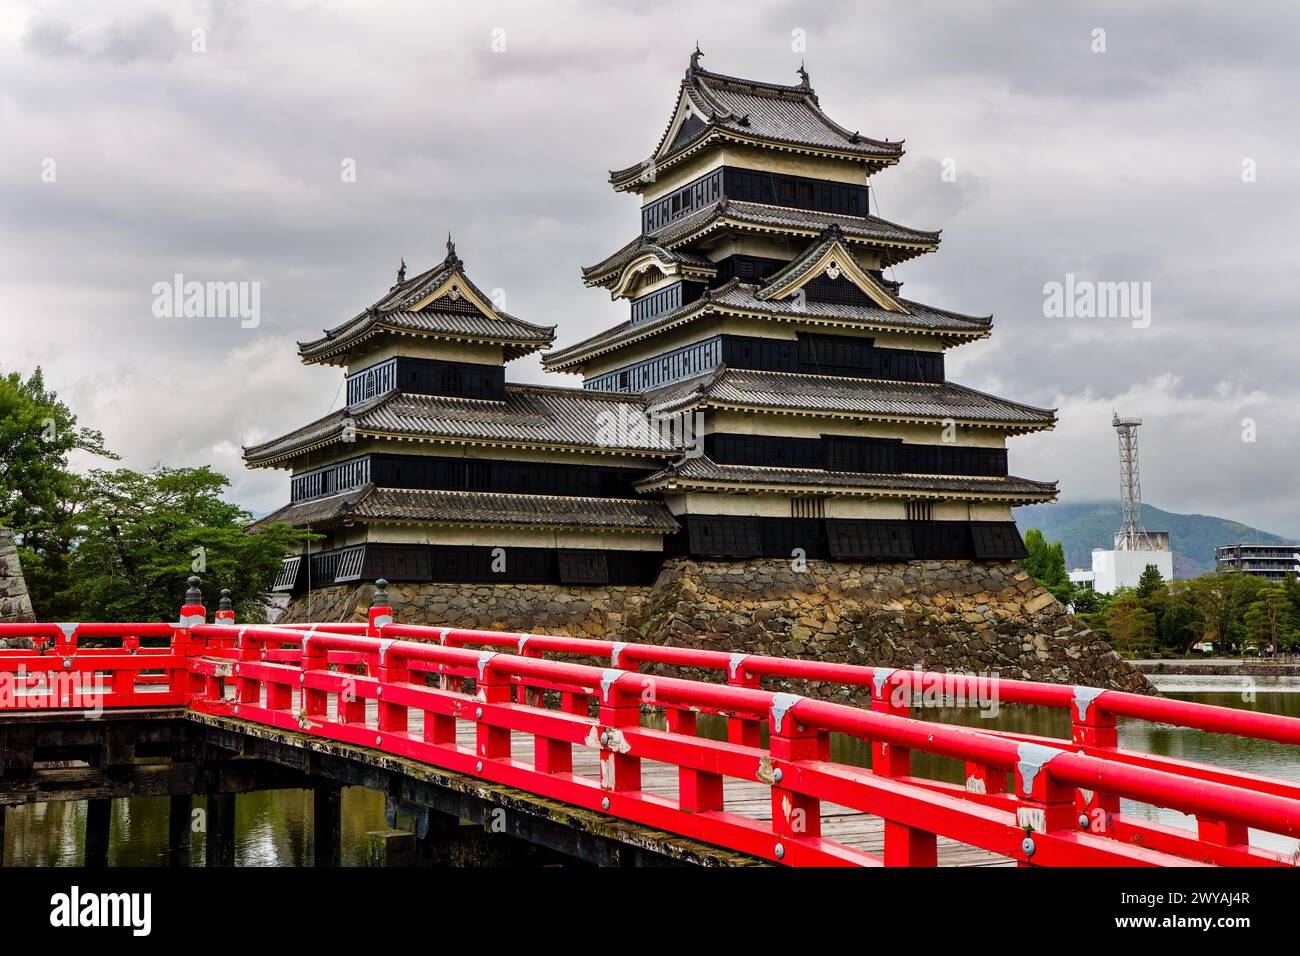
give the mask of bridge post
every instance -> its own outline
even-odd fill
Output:
[[[4,867],[5,839],[6,818],[8,810],[7,806],[0,805],[0,867]]]
[[[192,840],[193,798],[191,794],[179,794],[169,797],[168,820],[168,865],[173,867],[188,866]]]
[[[477,682],[478,697],[486,704],[511,703],[512,689],[508,680],[497,674],[492,666],[492,654],[485,652],[485,657],[480,660]],[[511,754],[511,735],[509,729],[490,725],[479,718],[476,728],[476,751],[479,758],[490,759],[509,758]]]
[[[220,593],[219,604],[218,609],[214,616],[214,624],[223,625],[229,626],[235,624],[235,616],[233,608],[232,593],[230,589],[222,589]]]
[[[622,690],[618,685],[618,677],[626,672],[611,669],[606,671],[602,682],[599,715],[600,765],[600,780],[602,788],[611,791],[633,791],[641,789],[641,760],[627,753],[621,728],[640,726],[640,698],[638,694]],[[606,678],[611,682],[604,685]]]
[[[793,771],[788,767],[781,767],[782,763],[819,759],[820,743],[818,730],[804,726],[793,712],[793,707],[801,698],[789,699],[792,695],[777,694],[769,716],[769,748],[773,765],[773,781],[771,791],[772,829],[777,838],[820,838],[820,799],[781,786],[782,780]]]
[[[394,622],[394,614],[389,593],[387,580],[381,578],[376,580],[375,585],[376,589],[372,596],[368,617],[368,637],[380,637],[383,627]]]
[[[386,580],[378,578],[369,613],[367,635],[374,638],[381,638],[383,626],[392,623],[392,610]],[[408,709],[406,705],[388,703],[381,697],[377,705],[378,717],[378,729],[382,732],[404,732],[408,730]],[[403,661],[393,665],[385,655],[381,645],[376,677],[381,683],[410,682],[410,668]]]
[[[87,800],[87,808],[84,849],[84,866],[88,868],[105,868],[108,864],[108,855],[111,820],[112,800],[104,797]]]
[[[761,747],[761,722],[756,719],[729,715],[727,719],[727,738],[729,743],[751,747]],[[727,684],[750,689],[760,689],[761,680],[758,675],[745,671],[742,659],[729,668]]]
[[[1050,761],[1060,750],[1023,743],[1021,758],[1015,769],[1015,794],[1019,801],[1016,813],[1017,823],[1026,833],[1023,850],[1032,858],[1017,865],[1032,866],[1034,847],[1033,835],[1037,833],[1077,830],[1076,790],[1055,780],[1049,770]]]
[[[691,812],[706,812],[724,809],[723,775],[684,767],[679,769],[679,808]],[[697,736],[696,712],[677,707],[668,707],[666,711],[667,728],[669,732],[690,736]]]
[[[1072,741],[1076,746],[1103,749],[1114,749],[1119,745],[1116,717],[1102,708],[1099,693],[1093,688],[1077,688],[1075,701],[1071,707],[1072,721]],[[1076,791],[1076,806],[1078,813],[1087,817],[1091,832],[1106,833],[1111,830],[1111,818],[1120,811],[1120,797],[1095,791]]]
[[[236,702],[241,703],[257,704],[260,700],[260,685],[256,679],[240,675],[236,679]],[[261,660],[262,654],[262,646],[259,641],[246,635],[238,636],[237,660],[241,663],[255,663]],[[276,706],[274,701],[268,699],[267,704],[268,708]],[[240,669],[236,666],[237,675]]]
[[[314,867],[336,867],[341,865],[341,787],[330,784],[323,784],[315,787],[313,791],[313,839]]]
[[[302,648],[300,681],[310,672],[324,671],[328,669],[327,652],[308,636],[303,641]],[[304,685],[301,690],[301,705],[304,716],[325,718],[327,711],[327,692],[321,689],[308,687]]]
[[[185,658],[200,656],[204,649],[202,639],[193,636],[190,629],[194,625],[206,623],[206,609],[202,602],[201,581],[197,576],[190,576],[187,580],[188,587],[185,597],[185,603],[180,609],[177,630],[172,641],[182,652]],[[186,686],[187,698],[203,697],[206,686],[206,679],[203,675],[189,672],[188,668],[172,675],[173,681],[178,681],[177,686]]]
[[[540,734],[534,734],[534,767],[539,773],[551,774],[572,772],[572,745],[568,742],[550,738]],[[529,687],[522,683],[517,692],[517,700],[525,705],[539,707],[543,705],[541,688]],[[525,643],[520,655],[538,660],[543,656],[540,651],[529,647]],[[565,694],[562,706],[573,695]]]
[[[915,867],[937,867],[937,838],[934,833],[886,819],[884,823],[884,861],[886,866]],[[891,681],[892,670],[877,669],[873,683],[872,703],[871,708],[875,712],[906,717],[910,716],[911,685],[909,677],[902,678],[902,683]],[[911,749],[884,742],[872,741],[872,772],[883,777],[902,777],[911,776]]]
[[[235,793],[208,793],[207,797],[205,861],[207,867],[233,867],[235,863]]]
[[[366,834],[366,867],[406,867],[413,864],[415,857],[415,834],[409,831],[394,829],[370,831]]]

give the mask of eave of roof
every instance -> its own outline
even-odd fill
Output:
[[[840,496],[915,499],[953,499],[1005,502],[1014,506],[1054,500],[1058,492],[1056,482],[1041,482],[1015,477],[984,477],[855,473],[743,465],[719,464],[706,457],[699,456],[679,461],[637,482],[635,487],[642,492],[686,490]]]
[[[351,410],[340,410],[288,434],[244,449],[244,460],[249,467],[285,467],[310,452],[338,443],[350,424],[352,439],[377,439],[504,448],[525,448],[626,457],[670,458],[680,452],[658,430],[648,425],[633,432],[631,422],[642,418],[638,396],[581,389],[509,383],[504,401],[408,394],[393,390]]]
[[[935,384],[734,369],[723,366],[708,373],[649,392],[643,397],[650,414],[665,415],[701,408],[761,411],[776,414],[889,422],[954,423],[958,425],[989,428],[1015,434],[1051,429],[1055,423],[1055,410],[1024,405],[950,382]]]
[[[937,249],[941,239],[942,230],[930,231],[916,229],[873,216],[853,216],[723,198],[715,203],[631,241],[600,262],[582,269],[583,281],[587,286],[606,286],[615,282],[625,265],[637,255],[641,243],[649,242],[669,250],[692,243],[719,229],[730,228],[762,234],[794,235],[812,240],[819,238],[832,224],[839,227],[846,242],[860,244],[880,250],[889,264],[896,264]]]
[[[678,524],[664,504],[657,501],[603,498],[550,496],[488,492],[384,488],[370,484],[350,493],[288,505],[254,524],[259,527],[279,520],[301,527],[321,528],[358,523],[406,524],[449,527],[466,526],[500,528],[545,527],[550,529],[601,532],[639,532],[665,534],[678,530]]]
[[[555,371],[570,370],[594,358],[693,322],[707,314],[765,318],[795,324],[857,329],[876,332],[897,332],[933,335],[948,345],[989,337],[993,317],[968,316],[896,297],[909,311],[903,313],[861,306],[804,301],[801,308],[782,300],[762,300],[757,297],[759,287],[732,279],[691,303],[657,318],[637,323],[626,322],[574,344],[542,355],[544,369]]]

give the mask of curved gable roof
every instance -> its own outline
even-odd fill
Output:
[[[299,355],[306,363],[344,364],[353,346],[376,335],[391,332],[503,345],[507,361],[545,348],[554,341],[555,329],[526,322],[495,308],[490,299],[465,274],[463,261],[456,255],[454,244],[448,239],[446,256],[441,263],[410,279],[404,279],[404,269],[399,271],[398,280],[381,298],[351,319],[325,332],[319,339],[299,343]]]
[[[790,85],[752,80],[704,70],[697,63],[702,54],[696,49],[681,83],[673,114],[650,157],[628,168],[610,171],[610,180],[617,190],[638,189],[645,171],[673,164],[714,136],[760,144],[768,143],[807,152],[859,160],[880,166],[896,163],[903,153],[903,143],[866,137],[835,122],[822,109],[805,70],[800,69],[801,83]]]

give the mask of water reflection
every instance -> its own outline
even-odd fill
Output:
[[[310,791],[280,790],[241,794],[236,801],[236,866],[307,866],[313,862],[312,836],[313,796]],[[86,806],[85,802],[59,802],[12,808],[8,811],[4,857],[7,866],[81,866],[84,856]],[[168,800],[165,796],[113,800],[108,861],[110,866],[167,866]],[[383,794],[361,788],[345,788],[342,793],[342,860],[345,865],[362,865],[365,855],[367,832],[385,827]],[[206,835],[196,831],[192,837],[190,864],[203,865]],[[194,808],[204,808],[205,798],[194,797]]]
[[[1125,720],[1120,726],[1120,745],[1127,749],[1215,765],[1242,772],[1300,781],[1300,748],[1264,741],[1252,741],[1161,724]],[[241,795],[237,801],[237,866],[301,866],[312,864],[312,794],[307,791],[267,791]],[[4,861],[10,865],[47,866],[81,865],[84,849],[85,803],[64,802],[10,808],[5,833]],[[168,799],[143,797],[114,801],[109,852],[110,866],[161,866],[167,864]],[[940,722],[1069,739],[1070,723],[1068,712],[1004,704],[993,719],[984,719],[977,708],[926,708],[922,717]],[[1300,695],[1290,689],[1255,687],[1255,694],[1242,696],[1239,679],[1193,677],[1203,685],[1193,691],[1166,689],[1169,697],[1300,718]],[[342,861],[347,866],[364,862],[366,832],[385,827],[383,795],[359,788],[343,790],[342,817]],[[965,769],[960,761],[914,753],[914,773],[960,784]],[[832,739],[832,760],[868,767],[871,759],[867,743],[836,734]],[[1124,802],[1124,813],[1194,830],[1196,821],[1176,812]],[[1252,844],[1291,853],[1297,848],[1293,839],[1252,831]],[[700,715],[699,733],[715,739],[725,739],[725,721]],[[204,834],[194,833],[190,863],[203,864]],[[194,806],[203,807],[203,798],[196,796]],[[648,718],[647,723],[662,725],[660,720]]]

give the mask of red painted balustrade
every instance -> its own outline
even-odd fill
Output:
[[[934,865],[940,837],[1020,862],[1038,865],[1295,865],[1294,858],[1250,845],[1250,830],[1300,837],[1300,785],[1118,748],[1116,718],[1149,720],[1261,740],[1300,744],[1300,720],[1081,687],[582,639],[395,624],[389,606],[372,607],[369,623],[236,627],[227,609],[210,625],[193,589],[177,624],[4,625],[0,637],[33,637],[35,649],[0,651],[0,679],[15,693],[0,696],[0,711],[76,706],[61,696],[32,693],[60,678],[77,691],[98,695],[100,707],[182,706],[378,750],[788,865]],[[930,692],[984,702],[1028,704],[1070,711],[1071,741],[949,725],[918,719],[914,699]],[[883,851],[879,856],[832,840],[821,833],[824,806],[855,810],[884,820]],[[1151,823],[1119,812],[1121,798],[1194,815],[1197,831]],[[913,775],[913,751],[963,762],[965,786]],[[869,709],[789,693],[802,682],[867,690]],[[726,808],[728,788],[738,781],[770,791],[770,816]],[[830,760],[831,734],[856,738],[872,748],[870,769]],[[642,766],[649,762],[675,768],[676,795],[642,790]],[[699,714],[719,714],[727,723],[726,741],[697,734]],[[575,768],[575,747],[599,754],[585,772]],[[643,709],[663,710],[664,728],[643,726]]]
[[[167,623],[0,624],[0,639],[27,638],[33,646],[29,649],[16,648],[0,651],[0,711],[50,709],[95,711],[119,708],[183,706],[189,702],[190,662],[199,649],[191,646],[188,634]],[[143,640],[166,646],[141,646]]]

